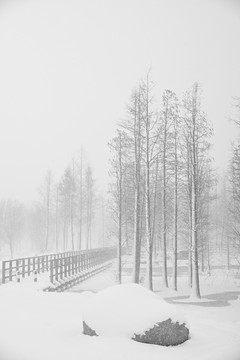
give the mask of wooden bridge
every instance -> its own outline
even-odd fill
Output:
[[[108,267],[112,265],[112,260],[116,258],[117,254],[117,248],[113,247],[107,247],[103,248],[99,248],[87,250],[73,251],[29,257],[6,260],[2,262],[2,284],[15,280],[20,282],[21,278],[25,278],[34,274],[34,280],[37,281],[38,275],[45,272],[49,272],[49,277],[50,285],[43,290],[48,291],[63,291],[93,275],[108,268]]]

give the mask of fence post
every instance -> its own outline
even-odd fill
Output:
[[[41,256],[41,269],[43,273],[44,271],[44,256]]]
[[[9,263],[9,280],[12,281],[12,276],[13,278],[12,271],[12,260],[10,260]]]
[[[20,271],[19,270],[19,260],[17,258],[16,263],[16,272]]]
[[[97,263],[97,252],[95,252],[94,255],[94,267],[96,267]]]
[[[25,259],[22,259],[22,277],[25,278]]]
[[[49,262],[48,264],[49,260],[49,256],[47,254],[46,259],[46,271],[48,271],[49,267]]]
[[[6,278],[6,273],[5,275],[6,269],[6,261],[3,261],[2,264],[2,283],[5,284]]]
[[[64,263],[64,276],[66,279],[67,275],[67,258],[64,257],[63,259]]]
[[[36,269],[36,257],[33,257],[33,273]]]
[[[28,258],[28,276],[30,276],[30,271],[31,273],[30,269],[31,271],[31,258]]]
[[[72,256],[70,257],[71,261],[70,259],[71,263],[71,275],[74,275],[74,256]]]
[[[50,263],[50,281],[52,284],[54,280],[53,271],[53,266],[54,260],[51,260]]]
[[[37,282],[37,272],[38,271],[34,270],[34,282]]]
[[[60,279],[62,280],[63,279],[63,275],[64,265],[63,259],[61,256],[59,260],[60,262]]]
[[[78,272],[78,255],[75,255],[75,274],[79,273]]]
[[[59,277],[58,274],[59,276],[58,271],[58,261],[60,260],[56,259],[55,260],[55,278],[57,282]]]
[[[70,257],[66,258],[68,259],[68,271],[67,276],[69,277],[71,273],[70,272]]]
[[[95,266],[99,265],[98,264],[98,253],[96,251],[95,258]]]
[[[40,258],[38,255],[37,260],[37,265],[38,269],[36,270],[38,270],[38,274],[40,274]]]

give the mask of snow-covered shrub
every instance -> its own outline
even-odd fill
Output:
[[[93,336],[97,336],[96,332],[89,327],[85,322],[84,320],[83,323],[83,333],[86,335]]]
[[[185,319],[182,313],[178,311],[174,305],[169,304],[159,296],[139,285],[135,284],[125,284],[110,287],[92,296],[83,311],[83,333],[87,335],[112,336],[124,336],[138,341],[149,342],[150,335],[154,337],[154,344],[173,345],[186,341],[188,337],[188,330],[185,325]],[[171,331],[173,339],[172,342],[165,340],[171,337]],[[176,339],[179,330],[179,343]],[[160,339],[156,340],[157,335]],[[184,331],[185,337],[182,336]]]
[[[152,328],[148,330],[142,334],[134,334],[133,340],[144,343],[155,344],[157,345],[170,346],[178,345],[188,340],[189,335],[189,331],[185,324],[180,324],[177,322],[173,322],[169,319],[162,322],[158,323]]]

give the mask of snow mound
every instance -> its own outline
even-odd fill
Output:
[[[187,323],[183,313],[176,309],[174,305],[169,304],[159,296],[139,285],[135,284],[123,284],[110,287],[98,293],[91,297],[88,303],[84,308],[83,313],[83,321],[89,328],[95,331],[97,335],[106,336],[122,336],[132,338],[134,334],[140,334],[145,332],[149,329],[154,327],[155,324],[169,319],[180,324]]]

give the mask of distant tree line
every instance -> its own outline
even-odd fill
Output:
[[[102,199],[98,193],[91,165],[84,160],[82,151],[66,168],[62,176],[58,181],[54,181],[52,171],[48,171],[39,189],[39,196],[34,202],[29,205],[23,204],[16,200],[9,199],[0,201],[0,236],[1,248],[7,245],[11,257],[17,256],[21,253],[30,254],[34,254],[84,249],[98,246],[102,246],[103,241],[102,236],[104,224],[102,220],[105,210],[105,206]],[[98,231],[95,230],[98,225]]]
[[[232,152],[231,157],[227,171],[221,179],[221,186],[219,192],[218,200],[219,216],[218,215],[219,220],[216,224],[216,231],[220,239],[219,245],[221,252],[226,255],[226,259],[227,269],[230,270],[231,264],[231,260],[234,260],[240,267],[240,138],[238,133],[238,138],[232,146]],[[236,111],[236,115],[232,120],[236,125],[239,130],[240,124],[240,98],[234,98],[234,107]]]

